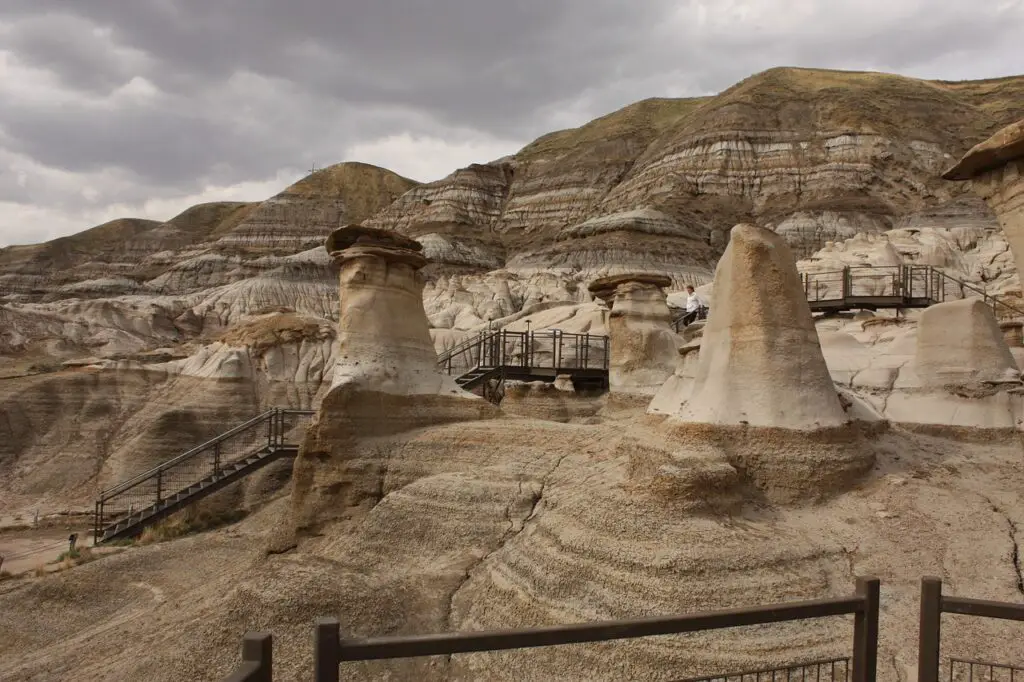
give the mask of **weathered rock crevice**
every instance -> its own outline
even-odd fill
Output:
[[[985,495],[980,495],[988,504],[992,512],[1000,516],[1006,522],[1008,535],[1011,545],[1011,560],[1016,578],[1016,589],[1022,595],[1024,595],[1024,572],[1022,572],[1020,550],[1019,543],[1017,539],[1017,525],[1005,511],[989,497]]]

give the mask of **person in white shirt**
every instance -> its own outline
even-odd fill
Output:
[[[708,306],[695,291],[692,285],[686,285],[687,294],[686,309],[686,314],[682,321],[683,326],[687,326],[697,319],[699,314]]]

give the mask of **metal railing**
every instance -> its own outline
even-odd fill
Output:
[[[242,654],[242,664],[222,682],[272,682],[272,635],[264,633],[247,633],[243,639]]]
[[[698,320],[706,320],[709,313],[709,307],[703,305],[698,308],[692,321],[686,325],[684,322],[692,313],[686,312],[685,311],[675,316],[671,323],[674,331],[678,333],[681,329]]]
[[[851,670],[854,682],[867,682],[875,680],[877,665],[879,598],[879,580],[869,578],[857,580],[856,593],[852,596],[635,620],[620,620],[529,629],[485,632],[462,632],[417,636],[404,636],[363,639],[346,639],[341,637],[339,621],[335,618],[322,618],[317,622],[314,643],[314,678],[316,682],[340,682],[340,663],[348,662],[480,652],[628,639],[653,636],[699,632],[729,628],[854,614],[853,652]]]
[[[460,343],[438,355],[438,367],[447,374],[460,373],[475,366],[479,359],[479,349],[495,335],[497,331],[478,332]]]
[[[286,438],[301,421],[315,412],[308,410],[294,410],[273,408],[214,438],[100,493],[95,503],[94,514],[94,541],[99,542],[106,528],[187,488],[207,477],[218,473],[223,469],[262,450],[287,447]]]
[[[846,302],[852,307],[868,302],[879,307],[925,307],[947,301],[978,297],[993,308],[998,317],[1024,317],[1023,311],[989,294],[982,289],[955,278],[933,266],[913,265],[879,266],[848,266],[838,270],[799,274],[805,295],[812,308],[824,308],[832,304],[837,308]]]
[[[955,658],[950,658],[949,678],[950,682],[1015,682],[1017,673],[1024,673],[1024,666],[1019,666],[985,662]]]
[[[557,329],[518,332],[504,329],[477,334],[438,356],[438,368],[449,374],[461,374],[474,367],[487,368],[501,367],[527,369],[578,370],[607,370],[609,365],[609,340],[607,336],[600,335],[567,333]],[[460,356],[465,357],[461,363],[455,360]]]
[[[726,674],[685,679],[679,682],[848,682],[850,671],[850,657],[808,662],[781,667],[760,669]]]
[[[920,607],[918,682],[938,682],[940,674],[941,617],[944,613],[1024,622],[1024,604],[983,600],[942,595],[942,579],[934,577],[922,578]],[[950,680],[973,679],[976,666],[996,670],[1021,671],[1022,667],[1009,664],[986,663],[950,658]],[[968,677],[954,677],[955,668],[959,665],[959,671]]]

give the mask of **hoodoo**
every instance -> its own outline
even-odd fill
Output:
[[[418,271],[427,264],[420,243],[393,232],[356,226],[347,226],[332,233],[324,246],[340,268],[340,306],[338,328],[339,355],[331,387],[332,392],[340,387],[399,395],[446,394],[467,398],[476,398],[461,390],[450,376],[438,372],[436,352],[430,334],[422,296],[424,282]]]
[[[671,277],[655,274],[631,273],[600,278],[590,284],[589,291],[610,306],[608,326],[610,339],[609,384],[611,392],[652,396],[675,370],[678,354],[679,338],[670,328],[671,314],[667,304],[664,288],[672,284]]]
[[[976,298],[941,303],[924,310],[919,321],[914,370],[922,386],[951,386],[982,382],[998,383],[1007,382],[1019,383],[1020,372],[990,306]]]
[[[380,454],[364,441],[426,426],[495,416],[501,413],[487,401],[460,388],[451,377],[439,371],[422,298],[424,281],[419,271],[427,263],[419,243],[390,231],[349,225],[333,232],[324,245],[340,269],[340,309],[338,327],[338,358],[331,387],[307,433],[295,465],[293,500],[299,529],[321,519],[344,514],[346,510],[374,497],[381,483]]]

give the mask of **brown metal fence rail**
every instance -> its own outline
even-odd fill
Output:
[[[316,682],[340,682],[340,663],[348,662],[480,652],[616,640],[684,633],[847,615],[855,615],[851,672],[853,682],[873,682],[876,678],[879,604],[879,580],[872,578],[859,578],[855,594],[851,596],[636,620],[621,620],[517,630],[448,633],[418,636],[403,636],[362,639],[346,639],[341,637],[339,621],[335,618],[322,618],[316,623],[315,638],[314,678]],[[246,638],[270,637],[259,633],[249,633]],[[230,682],[263,678],[231,678]],[[269,642],[267,638],[266,661],[270,661]]]
[[[242,665],[226,678],[223,682],[272,682],[272,635],[263,633],[247,633],[243,639],[242,654]]]
[[[920,615],[918,682],[938,682],[940,672],[941,618],[943,613],[956,614],[1024,622],[1024,604],[1013,603],[948,596],[942,594],[942,579],[935,577],[922,578]],[[950,679],[976,679],[973,674],[987,670],[991,674],[995,671],[1009,671],[1010,675],[1022,671],[1021,667],[1003,663],[988,663],[950,658]],[[978,680],[986,678],[979,676]]]

